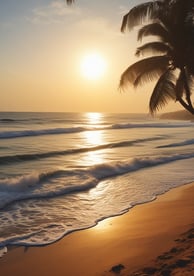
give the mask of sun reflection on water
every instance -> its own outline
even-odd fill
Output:
[[[105,151],[98,149],[98,146],[102,145],[106,143],[105,139],[105,135],[103,130],[89,130],[91,131],[86,131],[82,133],[83,142],[87,147],[91,147],[92,148],[85,153],[83,162],[85,162],[90,165],[94,165],[99,164],[105,162]],[[94,127],[98,127],[102,124],[103,114],[101,113],[86,113],[86,119],[89,125]]]
[[[88,132],[84,132],[83,134],[85,141],[87,145],[94,146],[94,145],[96,146],[100,145],[104,143],[103,135],[102,131],[86,131]]]
[[[84,162],[86,162],[91,165],[102,163],[104,162],[105,152],[102,150],[98,150],[98,146],[105,144],[104,135],[103,136],[103,131],[88,131],[83,133],[83,136],[85,144],[89,147],[91,147],[91,149],[87,151],[84,157]]]
[[[97,146],[102,144],[106,141],[104,141],[103,132],[102,130],[90,130],[90,131],[83,132],[85,142],[84,140],[84,142],[88,145],[93,145]],[[87,113],[85,114],[87,122],[90,126],[96,127],[96,129],[98,129],[98,128],[102,123],[103,114],[101,113]]]
[[[90,113],[85,113],[86,119],[88,123],[88,124],[93,125],[98,125],[102,123],[103,115],[102,113],[92,112],[88,112]]]

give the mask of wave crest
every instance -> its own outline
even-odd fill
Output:
[[[39,153],[14,155],[2,156],[0,156],[0,165],[4,165],[7,163],[11,164],[12,163],[22,162],[26,161],[30,161],[39,159],[48,158],[56,156],[81,153],[93,151],[102,150],[100,149],[114,148],[132,146],[139,143],[146,142],[154,141],[163,139],[163,136],[159,136],[155,137],[141,139],[131,140],[109,143],[103,144],[96,146],[91,147],[75,148],[59,151],[55,151]]]
[[[63,134],[75,133],[85,131],[107,130],[114,129],[120,129],[141,128],[183,128],[192,127],[194,123],[190,122],[185,123],[145,123],[147,124],[137,123],[117,124],[110,125],[105,127],[81,127],[59,128],[44,129],[32,130],[9,131],[6,131],[0,132],[0,139],[7,139],[23,137],[34,136],[50,135]]]
[[[59,170],[48,171],[46,172],[34,173],[13,178],[3,179],[0,180],[0,208],[2,208],[14,201],[38,198],[47,198],[54,197],[71,193],[75,193],[90,189],[96,186],[103,179],[116,176],[159,165],[179,160],[194,158],[194,152],[189,154],[177,154],[169,156],[152,157],[132,158],[128,160],[116,162],[104,163],[93,166],[87,167],[84,169],[77,169],[73,171]],[[60,185],[52,185],[52,181],[56,180],[62,184]]]

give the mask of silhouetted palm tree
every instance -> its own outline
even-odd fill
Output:
[[[191,113],[194,114],[194,108],[191,99],[191,92],[193,87],[194,67],[194,0],[157,0],[155,1],[151,1],[138,5],[131,9],[123,18],[121,29],[122,33],[128,26],[129,30],[138,25],[145,23],[145,18],[149,23],[139,29],[138,36],[138,40],[141,41],[143,37],[151,35],[159,37],[157,41],[147,43],[142,46],[137,48],[136,55],[138,57],[147,53],[158,54],[139,61],[128,67],[123,73],[121,77],[120,84],[121,87],[125,87],[128,83],[132,84],[136,87],[150,80],[158,79],[151,96],[149,105],[151,114],[155,112],[166,104],[171,99],[175,101],[179,101],[181,105]],[[69,4],[74,3],[74,0],[65,0]]]
[[[158,54],[139,61],[128,67],[122,75],[120,82],[120,86],[123,87],[128,83],[132,84],[136,87],[150,80],[158,79],[151,96],[149,105],[151,113],[153,113],[157,110],[162,107],[171,99],[180,102],[181,105],[191,113],[194,114],[194,109],[191,100],[191,93],[193,84],[194,68],[194,0],[159,0],[157,1],[152,1],[138,5],[133,8],[124,16],[121,28],[123,32],[128,26],[129,30],[138,25],[144,23],[147,18],[147,24],[140,28],[138,34],[138,40],[141,41],[143,37],[152,35],[153,36],[157,36],[157,41],[147,43],[142,46],[137,48],[136,56],[147,54]]]

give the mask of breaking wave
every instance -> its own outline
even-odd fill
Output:
[[[61,170],[55,170],[46,172],[34,173],[13,178],[0,179],[0,209],[15,201],[37,198],[48,198],[88,190],[94,187],[102,180],[106,178],[117,176],[139,170],[175,161],[194,158],[194,152],[189,154],[176,154],[169,156],[134,158],[120,162],[116,162],[104,163],[93,166],[90,166],[84,169],[77,169],[73,171]],[[53,179],[63,179],[62,184],[57,186],[51,185]]]

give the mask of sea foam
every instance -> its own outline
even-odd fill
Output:
[[[106,163],[98,164],[94,166],[90,166],[84,169],[76,169],[72,172],[67,170],[55,170],[29,174],[13,178],[0,179],[0,209],[12,202],[20,200],[36,198],[48,198],[88,190],[95,187],[100,181],[107,178],[121,175],[143,169],[180,160],[189,159],[194,157],[194,151],[193,153],[181,154],[175,154],[166,156],[138,157],[122,161],[115,161]],[[52,185],[53,181],[59,183],[56,185]]]

